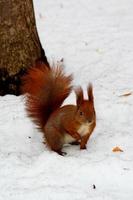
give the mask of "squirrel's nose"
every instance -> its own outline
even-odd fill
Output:
[[[90,119],[88,119],[88,123],[91,123],[93,121]]]

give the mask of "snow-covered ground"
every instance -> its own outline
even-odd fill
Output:
[[[68,146],[63,149],[68,153],[65,157],[60,156],[55,153],[48,150],[42,143],[42,136],[27,117],[24,108],[24,98],[8,95],[4,97],[0,97],[0,200],[133,200],[133,94],[126,96],[120,96],[133,91],[133,0],[43,0],[34,0],[38,31],[48,59],[52,62],[64,58],[65,70],[74,74],[74,84],[80,84],[85,89],[88,82],[92,81],[94,87],[96,114],[97,112],[97,126],[87,145],[87,150],[80,151],[78,146]],[[75,103],[75,98],[73,93],[65,103]],[[112,152],[112,148],[119,146],[124,152]]]

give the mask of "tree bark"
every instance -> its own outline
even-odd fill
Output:
[[[39,39],[36,26],[35,19],[33,4],[32,0],[0,0],[0,56],[0,89],[3,88],[0,92],[1,96],[7,93],[12,93],[15,94],[15,87],[19,87],[18,86],[20,82],[18,76],[24,73],[24,69],[34,65],[37,60],[42,60],[47,66],[48,64],[47,59],[44,52]],[[15,79],[16,83],[13,84],[13,76]],[[14,92],[12,91],[14,86]],[[3,92],[7,89],[8,91]],[[18,84],[17,86],[14,84]],[[10,91],[11,88],[11,92]]]

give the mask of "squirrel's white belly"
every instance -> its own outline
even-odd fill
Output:
[[[89,133],[90,127],[91,125],[88,123],[84,123],[84,125],[83,123],[77,131],[80,135],[81,137]],[[66,133],[64,136],[64,143],[67,144],[71,143],[77,140],[70,135]]]
[[[90,128],[90,124],[89,123],[85,123],[81,125],[77,132],[79,133],[81,137],[89,133]]]
[[[64,136],[64,143],[67,144],[71,143],[77,140],[71,136],[72,135],[66,134]]]

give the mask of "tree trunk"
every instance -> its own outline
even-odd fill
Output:
[[[48,65],[47,59],[41,45],[36,28],[33,4],[32,0],[0,0],[0,57],[0,94],[3,95],[7,93],[19,94],[20,75],[23,74],[24,70],[30,66],[34,65],[37,60],[41,60]]]

